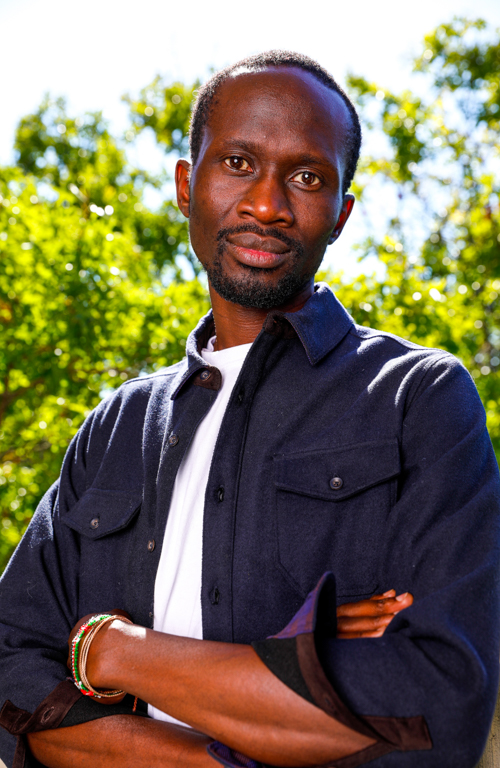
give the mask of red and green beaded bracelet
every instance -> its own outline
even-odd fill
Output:
[[[86,661],[90,645],[93,641],[94,637],[105,623],[118,619],[127,623],[132,624],[131,620],[123,616],[106,613],[108,614],[97,614],[91,617],[88,621],[81,625],[72,641],[71,664],[71,669],[73,676],[73,681],[83,695],[99,698],[111,698],[126,693],[122,690],[95,690],[88,681],[86,674]],[[80,676],[79,667],[80,644],[89,632],[94,633],[89,637],[87,649],[84,644],[82,648],[84,666]],[[138,697],[136,696],[134,700],[132,711],[135,712],[138,704]]]
[[[87,621],[79,628],[72,641],[71,665],[71,669],[73,676],[74,683],[84,695],[95,696],[96,692],[85,687],[81,680],[78,667],[78,660],[80,644],[86,634],[92,627],[105,619],[110,619],[112,614],[97,614]]]

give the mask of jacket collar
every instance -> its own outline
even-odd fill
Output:
[[[262,328],[264,332],[298,336],[301,342],[311,365],[315,365],[338,345],[353,325],[353,320],[326,283],[317,283],[315,287],[315,292],[299,311],[286,313],[271,310]],[[182,361],[181,368],[176,377],[172,399],[176,397],[185,382],[201,369],[208,367],[200,354],[215,331],[212,309],[199,322],[188,338],[186,344],[186,358]]]
[[[354,324],[353,319],[337,298],[326,283],[317,283],[315,287],[315,292],[300,311],[292,313],[284,313],[283,315],[293,328],[301,341],[311,365],[315,365],[338,345]]]

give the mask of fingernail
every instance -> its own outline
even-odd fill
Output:
[[[395,591],[392,589],[390,590],[389,590],[383,593],[384,598],[385,597],[390,595]]]
[[[395,599],[400,602],[404,601],[406,598],[408,594],[409,593],[403,593],[403,594],[396,596],[396,598]]]

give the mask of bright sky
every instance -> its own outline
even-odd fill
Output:
[[[173,79],[189,81],[197,77],[204,78],[211,67],[218,69],[247,55],[271,48],[287,48],[305,53],[316,59],[342,83],[346,71],[357,72],[387,88],[408,88],[411,57],[421,52],[422,37],[441,22],[449,21],[455,15],[484,18],[495,27],[500,27],[500,3],[496,0],[419,0],[411,3],[406,0],[359,0],[348,2],[308,0],[255,0],[245,3],[228,0],[192,0],[188,3],[165,0],[87,0],[83,3],[69,0],[0,0],[1,75],[0,80],[0,164],[11,161],[15,125],[21,116],[34,110],[46,92],[67,97],[71,110],[78,113],[88,110],[102,110],[117,131],[124,130],[127,109],[119,99],[124,92],[136,92],[159,73]],[[354,214],[349,226],[327,258],[329,263],[352,265],[351,244],[356,240],[357,220]],[[151,165],[161,158],[146,146],[144,160]]]

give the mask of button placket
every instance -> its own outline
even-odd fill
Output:
[[[239,478],[242,449],[246,440],[246,426],[249,415],[249,406],[261,379],[262,368],[269,363],[270,354],[278,343],[277,337],[270,334],[261,334],[258,345],[253,347],[240,372],[241,380],[235,384],[236,388],[230,398],[214,451],[209,479],[211,490],[206,496],[203,537],[202,582],[202,614],[204,631],[211,639],[229,642],[233,641],[233,602],[232,598],[233,580],[232,566],[234,547],[234,530],[239,479],[224,489],[224,502],[219,501],[219,488],[223,487],[222,478]]]

